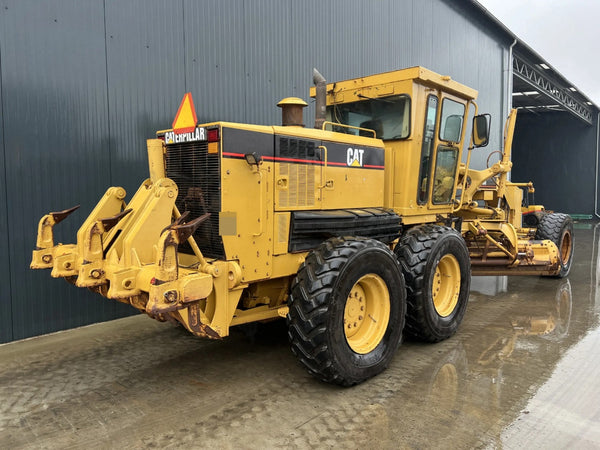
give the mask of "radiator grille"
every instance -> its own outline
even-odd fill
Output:
[[[315,172],[316,168],[312,166],[301,164],[295,164],[281,163],[279,166],[279,175],[283,176],[287,176],[289,181],[287,190],[279,190],[278,195],[278,207],[283,208],[310,207],[315,205]]]
[[[279,175],[288,178],[288,189],[278,191],[277,203],[280,208],[287,208],[310,207],[315,205],[315,171],[318,167],[311,164],[303,163],[279,163]],[[318,145],[316,141],[297,139],[289,137],[278,137],[276,147],[276,156],[283,158],[290,158],[308,162],[313,161],[319,161],[319,155],[317,151]]]
[[[225,259],[223,244],[219,231],[219,213],[221,209],[220,158],[218,154],[208,154],[208,145],[205,141],[167,145],[166,164],[166,175],[175,182],[179,189],[176,205],[182,214],[185,210],[190,212],[189,221],[206,213],[211,213],[210,218],[199,227],[193,235],[204,256],[211,258]],[[187,242],[179,246],[179,252],[194,254],[191,248]]]

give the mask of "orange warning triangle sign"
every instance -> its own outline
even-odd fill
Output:
[[[184,95],[172,125],[173,131],[178,134],[192,132],[196,128],[197,122],[197,117],[192,98],[192,94],[188,92]]]

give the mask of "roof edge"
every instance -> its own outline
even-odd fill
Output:
[[[573,83],[569,80],[559,71],[535,50],[521,39],[496,17],[486,8],[476,0],[467,0],[470,5],[483,14],[484,17],[490,21],[502,32],[513,41],[513,44],[518,52],[524,54],[524,56],[529,56],[539,60],[549,67],[555,77],[567,87],[572,87],[576,88],[578,93],[598,111],[600,111],[600,107],[593,102],[590,98]]]

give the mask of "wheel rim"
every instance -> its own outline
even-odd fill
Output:
[[[452,254],[446,254],[440,260],[436,268],[432,285],[432,296],[435,308],[438,314],[443,317],[449,316],[454,310],[458,302],[460,291],[461,280],[460,273],[460,267],[457,259]]]
[[[344,313],[344,333],[349,346],[355,352],[361,354],[367,354],[376,348],[384,336],[388,325],[390,313],[390,297],[388,289],[382,278],[375,274],[367,274],[362,277],[354,284],[347,298]]]
[[[561,242],[560,248],[560,252],[561,260],[563,265],[567,265],[569,261],[571,255],[572,247],[572,241],[570,232],[566,231],[563,235]]]

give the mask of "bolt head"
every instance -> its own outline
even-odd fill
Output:
[[[165,291],[164,296],[165,300],[169,303],[173,303],[177,301],[177,291],[173,290],[171,290],[166,292]]]

